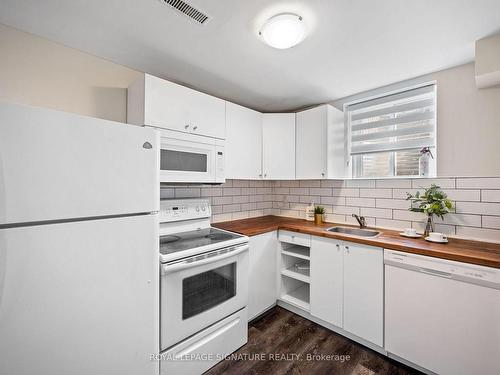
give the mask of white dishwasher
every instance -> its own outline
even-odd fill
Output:
[[[474,374],[491,375],[500,373],[500,269],[478,266],[389,250],[384,250],[385,274],[385,347],[388,352],[433,372],[444,375]]]

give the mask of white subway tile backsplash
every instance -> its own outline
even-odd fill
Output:
[[[241,195],[241,188],[224,188],[223,193],[223,195]]]
[[[410,202],[406,200],[396,199],[391,199],[377,198],[376,201],[376,207],[379,208],[387,208],[396,209],[407,210],[410,206]]]
[[[449,199],[456,201],[480,201],[481,199],[481,191],[479,190],[444,190],[446,194],[447,194]]]
[[[176,189],[175,190],[175,198],[199,198],[201,195],[201,189],[199,188],[178,188]]]
[[[393,189],[393,199],[406,199],[408,193],[414,194],[417,191],[411,188],[407,188],[409,189]]]
[[[232,187],[241,187],[239,188],[246,187],[244,188],[249,187],[249,180],[232,180]]]
[[[397,220],[414,221],[423,221],[426,219],[426,215],[423,213],[417,212],[413,212],[406,210],[393,210],[393,219]]]
[[[457,188],[460,189],[500,189],[500,177],[494,177],[490,178],[457,178]]]
[[[346,182],[346,186],[349,187],[368,188],[375,188],[375,180],[347,180]]]
[[[481,215],[459,214],[453,213],[449,213],[444,216],[443,223],[453,225],[469,226],[476,227],[481,227]],[[434,221],[438,222],[442,222],[440,218],[439,218]]]
[[[322,204],[337,205],[341,206],[346,205],[346,198],[344,197],[333,196],[327,197],[329,196],[322,196],[320,202]]]
[[[210,187],[208,188],[201,188],[201,197],[222,196],[222,188],[216,187]]]
[[[175,189],[173,188],[161,188],[160,191],[160,199],[170,199],[175,197]]]
[[[401,188],[410,189],[412,186],[411,180],[407,179],[387,179],[383,180],[376,180],[376,188]]]
[[[412,225],[411,221],[393,220],[392,219],[376,218],[376,227],[398,230],[402,230],[406,228],[410,228],[413,226]]]
[[[233,202],[233,197],[231,196],[224,196],[222,197],[212,197],[212,204],[215,205],[219,205],[232,204]]]
[[[498,190],[482,190],[481,193],[481,201],[486,202],[500,202],[500,189]]]
[[[302,187],[313,187],[317,188],[321,187],[321,181],[319,180],[300,180],[299,186]]]
[[[224,205],[223,208],[223,213],[236,212],[241,211],[241,205],[239,204],[232,204],[228,205]]]
[[[277,194],[290,194],[290,188],[282,187],[275,187],[274,189],[274,193]]]
[[[349,198],[345,198],[346,202],[346,205],[352,206],[369,207],[375,207],[375,198],[365,198],[347,197]]]
[[[401,230],[412,226],[420,230],[424,230],[426,218],[425,214],[407,211],[411,203],[405,200],[407,192],[414,193],[422,187],[428,187],[432,182],[442,187],[451,199],[456,202],[456,212],[445,215],[444,221],[435,218],[435,230],[448,234],[462,237],[500,242],[500,178],[468,178],[408,179],[338,180],[277,181],[263,180],[227,180],[225,184],[217,186],[175,186],[161,185],[160,198],[197,198],[201,197],[210,201],[212,205],[213,221],[226,221],[272,214],[302,218],[305,218],[305,208],[313,201],[324,206],[326,211],[325,220],[329,222],[357,224],[351,216],[354,213],[366,216],[369,226]]]
[[[496,215],[500,216],[500,203],[487,203],[483,202],[479,203],[473,202],[456,202],[456,212],[459,213],[481,214],[490,215]]]
[[[350,215],[355,214],[359,215],[360,209],[359,207],[347,206],[332,206],[333,213],[335,214]]]
[[[392,198],[393,194],[392,189],[360,189],[360,197],[364,197],[383,198]]]
[[[489,241],[500,242],[500,230],[480,228],[476,228],[468,227],[456,226],[456,233],[458,237],[479,240],[485,240]]]
[[[360,214],[363,216],[373,217],[377,218],[381,218],[392,219],[392,209],[374,208],[361,207],[360,210]]]
[[[332,194],[332,189],[330,188],[310,188],[309,191],[309,195],[320,196],[328,196]]]
[[[482,216],[482,227],[485,228],[496,229],[500,229],[500,216]]]
[[[434,184],[442,188],[442,189],[455,188],[455,179],[453,178],[446,178],[428,179],[421,178],[417,179],[413,179],[412,182],[412,188],[416,189],[420,189],[427,188],[431,185]]]
[[[345,215],[335,214],[325,214],[325,222],[334,223],[345,223],[346,218]]]
[[[290,188],[290,189],[289,193],[292,195],[309,195],[309,188]],[[277,192],[277,189],[275,189],[275,192]]]
[[[344,187],[345,185],[345,181],[341,180],[321,180],[321,184],[320,182],[321,187],[336,188]]]
[[[249,201],[249,196],[245,195],[238,195],[233,197],[233,203],[248,203]]]
[[[333,196],[337,196],[354,197],[359,197],[359,189],[357,188],[333,188],[332,193]]]

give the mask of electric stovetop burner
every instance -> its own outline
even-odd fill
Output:
[[[236,234],[227,232],[211,227],[193,231],[178,233],[174,235],[168,235],[160,236],[160,253],[165,255],[209,245],[238,238],[243,236]]]

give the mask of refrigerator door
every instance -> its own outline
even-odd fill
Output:
[[[158,362],[150,360],[151,354],[158,353],[159,339],[158,314],[159,272],[157,229],[157,214],[129,217],[5,229],[0,230],[0,374],[102,375],[117,374],[158,374]]]
[[[159,204],[159,152],[156,132],[151,129],[51,110],[0,102],[0,225],[89,217],[93,217],[157,211]]]

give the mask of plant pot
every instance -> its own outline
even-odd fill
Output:
[[[316,225],[320,225],[323,224],[323,214],[315,214],[315,223]]]

